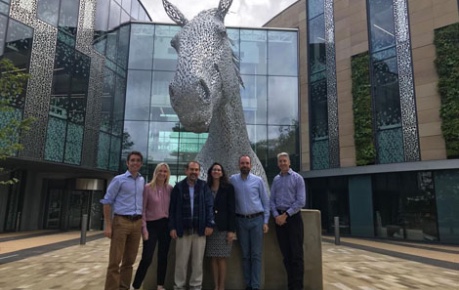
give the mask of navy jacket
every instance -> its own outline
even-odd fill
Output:
[[[227,185],[219,187],[214,201],[214,209],[215,223],[219,231],[227,231],[236,232],[235,204],[235,199],[234,188],[231,183]]]
[[[208,227],[214,228],[213,202],[213,198],[209,188],[205,181],[198,179],[194,187],[194,195],[199,194],[199,204],[194,204],[194,211],[198,210],[198,234],[202,237],[205,233],[205,228]],[[185,179],[176,184],[171,192],[169,212],[169,230],[176,230],[178,237],[182,237],[184,232],[183,221],[183,197],[185,193],[189,194],[189,186],[187,182],[187,177]]]

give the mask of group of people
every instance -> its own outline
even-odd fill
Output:
[[[274,178],[269,197],[262,178],[251,173],[251,158],[246,154],[239,158],[240,173],[228,177],[222,165],[217,162],[211,165],[207,172],[207,182],[198,178],[201,170],[199,162],[189,161],[185,169],[186,178],[179,182],[173,187],[169,184],[170,170],[166,162],[156,165],[151,182],[145,185],[144,179],[140,174],[143,158],[141,152],[133,151],[127,157],[127,171],[115,177],[110,184],[102,201],[105,223],[104,235],[111,239],[107,272],[105,286],[106,290],[130,289],[133,269],[141,238],[143,242],[142,256],[132,284],[133,289],[139,289],[152,262],[154,250],[158,242],[157,283],[157,290],[164,290],[167,265],[167,258],[171,239],[175,240],[174,290],[202,288],[204,256],[210,257],[215,290],[225,289],[226,265],[226,258],[231,255],[232,243],[237,237],[241,247],[244,280],[247,290],[260,289],[260,280],[262,257],[263,234],[269,231],[268,223],[270,211],[275,220],[275,229],[287,274],[289,290],[303,290],[303,223],[299,210],[304,207],[306,194],[304,179],[290,168],[290,161],[288,153],[282,152],[277,156],[280,173]],[[187,284],[188,271],[190,276]]]

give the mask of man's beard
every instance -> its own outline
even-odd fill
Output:
[[[243,174],[249,174],[250,173],[250,169],[246,167],[242,167],[244,168],[240,168],[240,172]]]

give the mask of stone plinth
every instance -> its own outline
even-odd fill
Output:
[[[322,272],[321,231],[320,211],[316,210],[301,210],[304,224],[304,259],[305,263],[304,280],[304,289],[309,290],[316,290],[323,289]],[[272,217],[269,223],[269,233],[265,235],[263,248],[263,264],[261,277],[262,283],[262,289],[269,290],[280,290],[287,289],[287,280],[285,271],[275,232],[275,226]],[[241,250],[239,245],[236,240],[233,245],[232,254],[227,261],[227,270],[226,289],[231,290],[245,289],[243,278],[242,267]],[[169,259],[166,281],[166,289],[173,289],[173,273],[175,261],[175,241],[172,240],[168,257]],[[148,271],[144,282],[143,289],[156,289],[156,250],[153,262]],[[203,289],[213,289],[213,281],[210,263],[210,259],[205,258],[204,265],[204,274]]]

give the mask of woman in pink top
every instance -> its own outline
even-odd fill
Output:
[[[170,171],[168,164],[164,163],[159,163],[156,167],[153,174],[152,181],[145,186],[143,196],[143,225],[142,229],[143,241],[143,248],[142,257],[136,273],[133,285],[133,289],[139,289],[143,281],[147,271],[152,261],[153,255],[157,241],[158,241],[157,290],[164,290],[164,285],[167,267],[167,259],[170,241],[171,239],[169,234],[168,225],[170,194],[173,186],[169,185]]]

